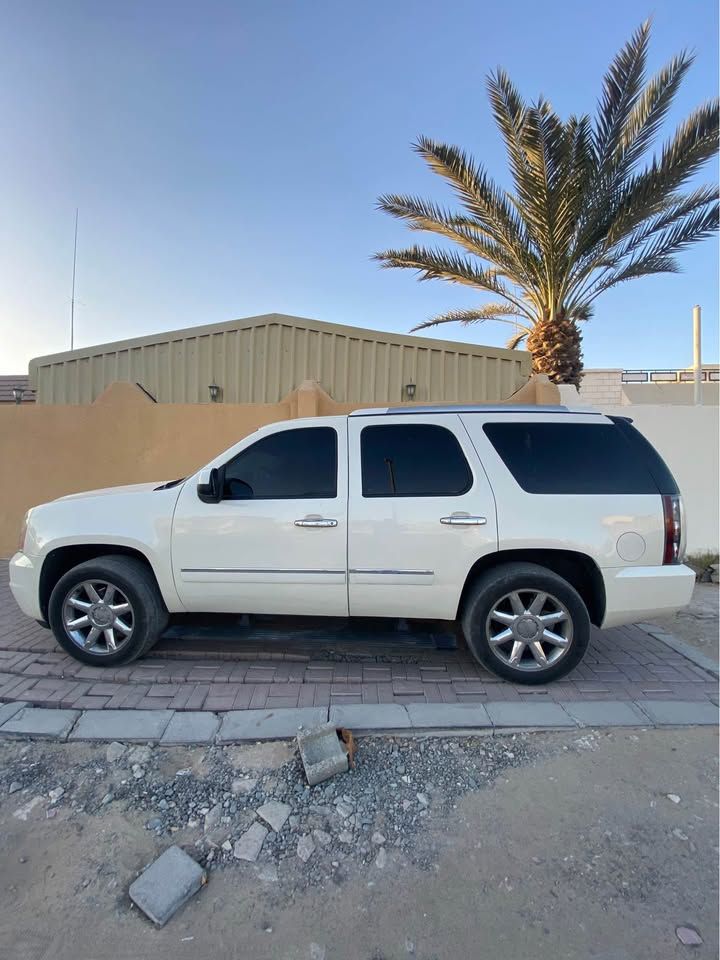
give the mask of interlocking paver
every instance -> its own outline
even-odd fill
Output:
[[[0,701],[27,701],[39,707],[92,709],[92,715],[109,710],[134,711],[145,709],[212,712],[367,706],[456,705],[463,709],[479,704],[527,707],[582,703],[604,715],[600,704],[619,702],[712,703],[717,697],[717,684],[713,676],[682,653],[683,647],[664,642],[636,626],[594,632],[585,661],[566,679],[538,689],[504,682],[475,662],[461,643],[456,649],[434,649],[427,639],[415,646],[410,629],[384,634],[367,645],[345,646],[339,656],[325,654],[326,647],[337,647],[338,636],[325,643],[321,631],[312,643],[289,634],[286,648],[278,638],[282,632],[273,626],[266,631],[270,641],[263,647],[264,626],[253,626],[236,646],[197,640],[163,639],[148,657],[137,663],[105,669],[80,664],[59,648],[50,633],[22,616],[8,592],[6,568],[0,563]]]

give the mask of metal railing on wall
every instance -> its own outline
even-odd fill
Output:
[[[623,370],[622,377],[622,383],[658,383],[687,382],[691,384],[694,380],[694,371],[686,369],[653,369],[649,370]],[[720,369],[701,370],[701,379],[705,382],[720,382]]]

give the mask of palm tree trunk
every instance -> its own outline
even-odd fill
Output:
[[[527,346],[533,357],[532,370],[533,374],[546,374],[553,383],[560,384],[572,384],[579,388],[583,370],[581,344],[581,335],[576,323],[560,313],[553,319],[546,315],[537,321],[527,340]]]

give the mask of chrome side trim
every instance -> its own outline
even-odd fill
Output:
[[[353,568],[348,571],[351,574],[389,575],[430,576],[434,575],[434,570],[413,570],[391,569],[375,569]]]
[[[334,574],[334,575],[347,573],[344,569],[337,570],[333,569],[290,569],[268,568],[181,568],[181,573],[216,573],[237,574],[241,573],[256,574]]]

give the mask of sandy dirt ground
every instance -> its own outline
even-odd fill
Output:
[[[652,623],[690,644],[700,650],[717,663],[720,658],[719,649],[720,623],[720,585],[711,583],[696,583],[690,605],[671,616],[653,619]]]
[[[49,820],[47,802],[37,804],[22,820],[16,815],[29,796],[20,790],[0,797],[0,959],[5,960],[193,960],[197,958],[299,960],[393,960],[410,957],[432,960],[582,958],[633,960],[717,956],[718,851],[717,744],[712,728],[679,730],[624,730],[534,734],[528,761],[502,771],[489,785],[465,793],[439,815],[434,799],[416,841],[417,858],[391,849],[384,867],[348,860],[332,879],[304,888],[290,882],[262,883],[256,865],[239,861],[210,871],[209,882],[163,929],[157,929],[130,904],[126,890],[139,871],[171,842],[145,829],[146,815],[114,805],[79,811],[60,803]],[[0,761],[10,765],[41,752],[46,776],[85,769],[106,751],[101,746],[4,743],[0,745]],[[202,750],[164,750],[159,763],[169,774],[180,765],[202,771]],[[695,927],[704,943],[693,949],[679,943],[676,927]],[[173,839],[182,846],[192,839],[181,831]]]

